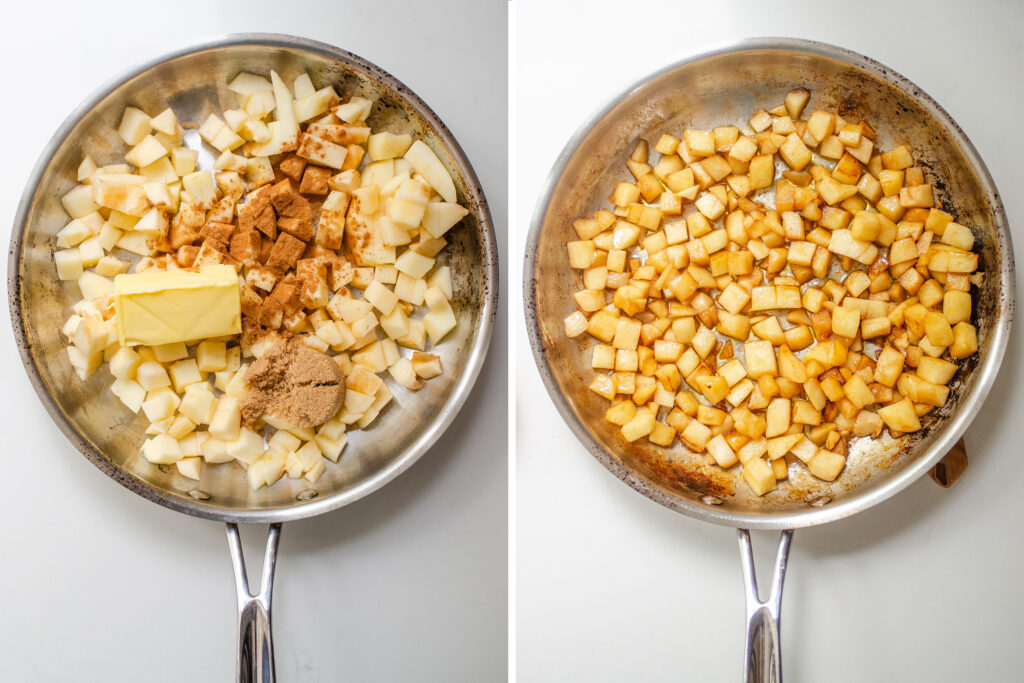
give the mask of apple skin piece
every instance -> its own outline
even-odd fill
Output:
[[[425,144],[420,139],[413,143],[405,154],[405,159],[409,161],[415,170],[423,176],[445,201],[455,203],[457,199],[456,191],[453,180],[447,170],[433,151]]]

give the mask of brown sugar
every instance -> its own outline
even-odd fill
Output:
[[[240,405],[244,422],[252,429],[263,415],[271,415],[299,428],[315,427],[331,419],[343,405],[345,391],[345,379],[337,363],[328,356],[292,339],[284,339],[275,344],[250,366],[245,375],[248,390]]]

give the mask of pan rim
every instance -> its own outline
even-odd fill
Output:
[[[524,262],[523,281],[524,312],[532,353],[543,382],[562,419],[585,448],[610,472],[641,494],[666,507],[699,520],[730,527],[770,530],[796,529],[840,520],[884,501],[916,481],[955,444],[978,413],[998,373],[1012,327],[1015,291],[1014,255],[1004,205],[989,171],[970,139],[940,104],[918,86],[895,70],[855,51],[818,41],[788,37],[753,37],[717,46],[669,64],[632,82],[583,121],[563,147],[546,179],[531,219]],[[808,53],[840,61],[871,73],[910,95],[947,128],[975,172],[988,198],[994,225],[1001,244],[999,272],[1004,300],[1001,317],[1006,321],[995,326],[989,352],[976,369],[977,379],[972,391],[962,400],[959,410],[944,423],[939,435],[925,453],[884,484],[821,507],[774,513],[727,512],[710,505],[702,505],[657,487],[613,457],[576,417],[556,381],[545,351],[537,316],[536,254],[541,232],[556,186],[582,142],[612,111],[643,86],[682,67],[721,55],[755,51],[783,51]]]
[[[441,437],[459,412],[475,384],[488,353],[497,311],[499,281],[496,239],[491,215],[479,178],[458,141],[436,113],[412,89],[390,73],[362,57],[329,44],[302,37],[279,33],[241,32],[196,41],[131,66],[100,85],[72,110],[47,142],[29,176],[13,221],[8,260],[8,301],[16,344],[29,381],[52,420],[77,450],[106,475],[134,493],[177,512],[213,521],[232,523],[274,523],[298,520],[332,511],[371,494],[408,469]],[[465,368],[446,403],[419,437],[390,463],[359,484],[344,491],[275,507],[234,509],[172,495],[114,465],[74,428],[43,381],[29,344],[21,308],[22,281],[20,268],[27,219],[45,170],[79,121],[105,98],[128,81],[164,63],[192,54],[239,46],[276,47],[307,52],[343,63],[400,95],[422,117],[450,153],[466,181],[466,190],[478,220],[481,243],[485,257],[483,301],[478,314],[479,325]]]

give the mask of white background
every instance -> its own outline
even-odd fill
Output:
[[[580,447],[547,398],[525,338],[520,297],[511,296],[517,371],[518,675],[522,682],[735,681],[740,679],[744,626],[741,573],[735,531],[689,519],[656,505],[617,480]],[[986,406],[966,435],[972,465],[955,487],[944,491],[926,477],[894,498],[846,521],[795,533],[783,610],[783,662],[790,681],[1019,681],[1022,492],[1020,407],[1024,402],[1021,350],[1015,336]],[[516,78],[512,254],[521,254],[530,218],[549,170],[566,141],[592,112],[637,79],[674,61],[744,37],[782,35],[826,41],[861,52],[901,72],[935,98],[965,130],[985,160],[1003,196],[1011,225],[1024,226],[1020,135],[1023,5],[1009,1],[816,3],[810,2],[539,2],[519,0],[512,56]],[[773,555],[775,534],[755,534],[763,565]],[[1017,232],[1017,263],[1024,242]]]
[[[9,331],[0,332],[0,459],[6,473],[0,512],[0,681],[227,681],[234,676],[234,587],[223,525],[179,515],[139,498],[111,481],[72,448],[48,418],[26,378]],[[411,470],[371,497],[331,514],[284,526],[273,602],[279,681],[503,681],[506,672],[507,468],[506,317],[502,309],[487,364],[471,397],[446,435]],[[27,2],[8,9],[0,35],[4,93],[0,124],[4,139],[0,172],[0,238],[5,244],[18,200],[36,157],[67,114],[99,85],[135,63],[206,37],[241,31],[272,31],[307,36],[353,51],[393,73],[422,97],[448,125],[473,163],[487,193],[501,245],[506,241],[506,9],[502,2],[432,1],[429,5],[407,2],[179,2],[167,3]],[[251,574],[259,571],[263,531],[246,532]]]

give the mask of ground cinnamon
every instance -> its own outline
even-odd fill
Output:
[[[324,423],[336,414],[343,402],[345,393],[345,379],[337,363],[328,356],[292,339],[283,339],[274,345],[249,367],[244,376],[248,390],[240,405],[244,423],[252,429],[263,415],[271,415],[300,428],[314,427]]]

